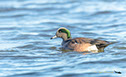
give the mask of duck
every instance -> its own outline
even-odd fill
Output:
[[[99,52],[104,51],[104,48],[111,44],[110,42],[96,39],[88,38],[80,37],[72,38],[71,35],[70,31],[66,28],[64,27],[60,27],[62,28],[59,28],[56,32],[55,36],[54,36],[49,39],[61,38],[62,40],[62,44],[61,42],[62,48],[62,49],[67,50],[75,51],[79,52],[83,52],[87,51],[96,52],[101,51]]]

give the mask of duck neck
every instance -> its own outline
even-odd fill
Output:
[[[64,35],[60,38],[64,39],[62,40],[65,41],[69,39],[71,39],[71,37],[68,38],[67,35]]]

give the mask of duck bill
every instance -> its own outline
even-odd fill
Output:
[[[53,39],[58,37],[56,35],[52,37],[49,39]]]

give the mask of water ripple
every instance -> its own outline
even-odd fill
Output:
[[[118,0],[84,0],[86,1],[80,0],[10,0],[1,0],[0,3],[0,60],[0,77],[31,77],[29,76],[36,77],[67,77],[65,76],[74,77],[120,77],[126,75],[126,60],[126,56],[125,58],[126,52],[126,42],[125,44],[126,38],[126,21],[126,9],[125,0],[122,1]],[[50,37],[54,36],[56,32],[59,27],[64,27],[68,28],[71,32],[72,37],[84,37],[104,40],[112,42],[113,44],[106,47],[104,52],[92,54],[88,54],[84,55],[83,53],[65,51],[61,49],[61,44],[62,40],[58,39],[50,40]],[[123,74],[118,74],[113,71],[119,71]]]

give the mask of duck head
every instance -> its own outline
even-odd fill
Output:
[[[71,38],[71,34],[69,30],[63,27],[62,27],[58,29],[55,35],[56,36],[54,36],[50,39],[58,38],[62,38],[63,40],[64,41]]]

